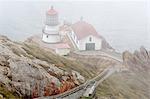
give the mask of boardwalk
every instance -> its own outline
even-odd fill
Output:
[[[113,73],[118,70],[116,69],[119,67],[113,66],[106,68],[104,71],[97,76],[92,79],[91,79],[87,81],[83,84],[70,90],[58,95],[51,96],[45,97],[41,97],[37,99],[77,99],[81,97],[82,96],[84,95],[82,94],[88,94],[86,93],[85,93],[88,87],[89,89],[89,86],[93,86],[94,85],[96,87],[103,81],[107,78]]]
[[[122,62],[122,57],[120,53],[113,52],[101,50],[102,51],[75,51],[71,54],[74,54],[82,56],[102,56],[111,58],[120,62]]]
[[[111,75],[115,72],[119,70],[120,70],[119,66],[109,66],[111,67],[107,67],[105,70],[95,77],[89,80],[88,80],[83,84],[79,86],[65,92],[57,95],[44,97],[40,97],[37,99],[77,99],[81,97],[82,96],[88,96],[94,93],[97,86],[101,83]],[[122,62],[121,58],[119,57],[114,56],[116,55],[112,55],[102,52],[101,51],[100,55],[104,55],[108,57],[110,57],[120,62]],[[82,53],[83,55],[86,53]]]

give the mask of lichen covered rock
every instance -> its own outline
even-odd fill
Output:
[[[15,92],[19,95],[17,96],[23,97],[28,96],[37,97],[41,96],[46,95],[46,88],[48,91],[48,87],[50,87],[52,92],[52,89],[54,93],[50,93],[47,95],[51,95],[58,94],[76,86],[74,81],[76,80],[78,81],[77,77],[75,78],[71,78],[67,70],[63,70],[58,67],[57,68],[58,64],[56,66],[54,61],[58,59],[52,60],[53,58],[50,56],[45,56],[41,52],[46,53],[45,51],[41,49],[40,51],[41,53],[34,53],[34,55],[30,52],[34,52],[34,49],[30,48],[26,46],[22,43],[17,43],[10,40],[6,37],[2,36],[0,36],[0,84],[3,84],[8,91],[13,92]],[[59,59],[61,59],[60,57],[53,55],[51,55]],[[67,80],[63,79],[63,77],[67,77]],[[65,86],[66,89],[64,91],[62,90]],[[4,97],[5,96],[0,96],[0,97]],[[78,76],[80,76],[79,73]],[[32,45],[31,43],[30,46]],[[37,56],[35,55],[38,54]],[[66,85],[67,83],[67,87]]]

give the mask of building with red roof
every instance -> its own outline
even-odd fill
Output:
[[[75,46],[80,50],[99,50],[101,49],[102,41],[102,37],[100,36],[92,25],[82,20],[79,21],[71,25],[71,30],[69,34],[69,36],[74,44],[74,46]]]
[[[81,19],[81,20],[73,24],[68,24],[70,25],[65,24],[62,26],[60,26],[58,17],[58,13],[51,5],[51,7],[46,13],[46,19],[44,29],[43,27],[42,41],[48,43],[52,44],[54,43],[58,46],[55,46],[56,52],[57,53],[61,55],[65,55],[69,53],[70,51],[70,46],[66,44],[63,44],[62,39],[67,35],[70,39],[71,44],[76,48],[79,50],[100,50],[102,47],[102,37],[100,36],[92,25],[86,22]]]

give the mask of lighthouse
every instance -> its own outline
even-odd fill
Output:
[[[42,35],[42,41],[44,41],[46,43],[57,43],[61,41],[60,35],[59,32],[59,20],[58,13],[53,7],[52,5],[51,7],[46,13],[46,18],[45,25],[42,32],[43,32]]]

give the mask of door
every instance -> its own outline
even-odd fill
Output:
[[[86,50],[95,50],[95,43],[86,43]]]

